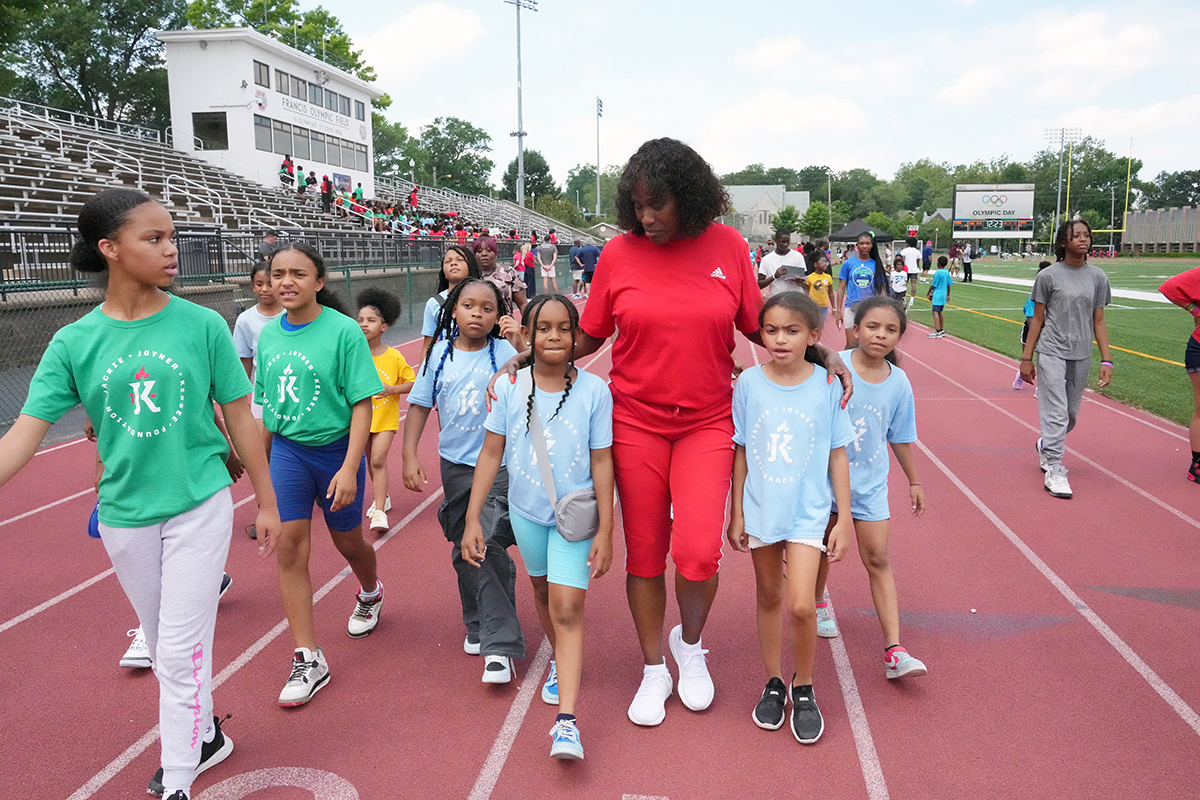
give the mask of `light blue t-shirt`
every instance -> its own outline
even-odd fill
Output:
[[[578,373],[565,400],[562,392],[549,393],[536,389],[537,415],[541,419],[557,497],[592,486],[590,451],[608,448],[612,445],[612,398],[607,384],[598,377],[578,368]],[[515,384],[502,379],[496,384],[498,399],[494,402],[485,424],[487,430],[506,436],[505,456],[509,479],[509,507],[524,517],[542,525],[555,526],[555,516],[544,487],[531,436],[526,424],[527,406],[521,379]]]
[[[851,497],[851,516],[855,519],[877,521],[889,518],[887,484],[890,465],[888,443],[909,443],[917,440],[914,394],[904,370],[892,365],[887,379],[877,384],[865,382],[855,370],[852,359],[853,350],[845,350],[840,355],[852,375],[854,392],[846,407],[855,438],[846,448],[850,469]]]
[[[948,290],[952,283],[952,279],[948,270],[944,268],[940,268],[936,270],[931,278],[932,297],[931,299],[932,305],[939,306],[944,306],[948,300]]]
[[[437,330],[437,322],[444,303],[449,293],[449,289],[428,300],[424,309],[422,325],[422,336],[426,336],[433,337]]]
[[[746,532],[769,544],[792,539],[823,540],[833,500],[828,467],[830,450],[848,445],[854,438],[847,412],[840,407],[842,388],[838,382],[828,383],[826,370],[818,365],[808,380],[797,386],[787,387],[773,383],[758,365],[741,373],[733,393],[734,443],[745,447],[749,471],[742,496]]]
[[[410,405],[438,409],[441,428],[438,447],[440,457],[450,462],[475,467],[485,436],[484,424],[487,417],[485,398],[487,384],[500,365],[517,353],[505,339],[494,339],[494,361],[487,346],[478,351],[456,350],[442,362],[442,357],[449,345],[447,340],[433,344],[427,370],[422,364],[408,398]],[[440,363],[443,369],[437,376],[436,396],[434,392],[434,379]]]
[[[853,304],[876,294],[874,284],[877,263],[873,260],[862,260],[853,255],[842,263],[839,275],[839,280],[844,280],[847,284],[844,305],[848,307]]]

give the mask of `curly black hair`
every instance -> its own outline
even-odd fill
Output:
[[[547,421],[547,423],[558,414],[570,393],[573,383],[570,371],[574,368],[576,340],[580,329],[578,309],[562,294],[544,294],[536,297],[530,302],[523,313],[531,341],[530,354],[527,361],[531,380],[531,391],[527,400],[526,426],[528,431],[531,424],[532,414],[536,385],[533,381],[533,368],[536,357],[536,336],[538,321],[542,310],[548,302],[556,302],[563,306],[567,311],[572,337],[571,351],[569,355],[565,389],[560,401]]]
[[[1066,245],[1070,238],[1076,225],[1082,225],[1086,227],[1091,240],[1092,236],[1092,230],[1090,225],[1086,220],[1080,219],[1074,219],[1061,223],[1056,233],[1053,245],[1054,252],[1058,261],[1064,261],[1066,253]]]
[[[437,326],[433,337],[435,342],[440,341],[444,335],[448,342],[442,353],[434,374],[433,385],[433,395],[437,394],[438,381],[447,359],[453,360],[454,343],[458,335],[458,328],[454,318],[454,313],[459,299],[463,291],[471,285],[482,285],[491,289],[495,294],[497,310],[504,309],[503,298],[498,287],[488,281],[475,277],[469,277],[458,284],[449,294],[438,315]],[[498,321],[488,335],[488,346],[493,372],[497,369],[495,357],[495,343],[500,337],[500,329]],[[431,346],[425,353],[421,374],[427,374],[432,354],[436,348]]]
[[[369,287],[358,293],[356,300],[359,309],[366,307],[371,307],[375,309],[383,320],[389,326],[394,325],[402,310],[401,300],[394,294],[385,290],[374,287]]]
[[[730,210],[730,199],[711,166],[691,147],[675,139],[661,138],[645,142],[629,160],[619,181],[616,197],[617,221],[620,227],[640,236],[644,234],[644,229],[634,210],[633,192],[643,187],[651,202],[657,205],[675,199],[677,206],[681,237],[688,238],[698,236],[716,219]]]

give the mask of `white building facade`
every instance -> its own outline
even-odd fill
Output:
[[[290,155],[297,169],[315,172],[318,181],[327,174],[338,189],[352,190],[361,182],[366,198],[374,197],[371,101],[382,95],[371,84],[247,27],[209,30],[160,31],[157,36],[165,45],[170,96],[172,140],[176,148],[266,186],[280,186],[279,167],[285,155]]]

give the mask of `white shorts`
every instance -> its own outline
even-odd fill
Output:
[[[549,278],[555,276],[555,267],[553,266],[545,267],[547,266],[541,266],[541,274],[543,278]]]
[[[784,540],[789,543],[803,544],[817,549],[822,552],[826,552],[826,548],[823,542],[823,536],[822,539],[806,539],[798,538]],[[755,549],[771,545],[765,542],[755,536],[748,534],[749,544],[749,548]]]
[[[583,279],[583,269],[573,270],[575,269],[571,270],[571,275],[573,280],[579,281]]]
[[[843,309],[843,327],[847,329],[852,328],[855,323],[855,312],[853,308],[848,306]]]

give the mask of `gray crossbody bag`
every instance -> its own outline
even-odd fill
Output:
[[[532,399],[532,411],[531,420],[536,420],[539,424],[529,426],[530,433],[544,486],[555,516],[557,530],[566,541],[573,542],[583,541],[592,538],[597,534],[599,525],[598,502],[594,488],[575,490],[558,499],[550,466],[549,457],[537,408],[537,403],[530,368],[521,370],[520,375],[523,397]]]

